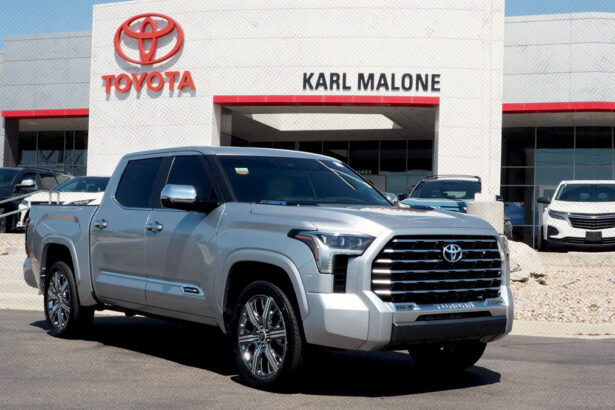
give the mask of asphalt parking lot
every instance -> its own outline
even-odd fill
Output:
[[[378,407],[515,408],[610,407],[615,403],[615,339],[591,340],[510,336],[489,346],[483,359],[474,367],[457,377],[444,374],[428,377],[418,372],[408,355],[402,352],[358,353],[354,352],[324,352],[312,357],[295,389],[287,393],[267,393],[244,386],[237,376],[224,336],[215,328],[136,317],[98,316],[90,333],[84,339],[62,340],[49,336],[42,312],[9,310],[0,310],[0,408],[167,408],[172,407],[207,408]]]

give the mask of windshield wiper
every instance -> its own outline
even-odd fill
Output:
[[[283,206],[319,206],[318,203],[306,201],[299,201],[291,200],[293,201],[277,200],[262,200],[257,203],[260,204],[274,205]]]

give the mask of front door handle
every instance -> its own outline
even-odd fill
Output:
[[[154,232],[158,232],[163,230],[163,225],[156,221],[152,224],[147,224],[145,227],[146,230]]]
[[[100,229],[104,229],[108,227],[108,223],[105,219],[101,219],[101,220],[96,221],[92,224],[96,227]]]

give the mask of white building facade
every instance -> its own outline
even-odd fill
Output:
[[[536,197],[549,192],[562,179],[597,177],[613,178],[614,83],[610,67],[615,45],[615,15],[594,13],[504,18],[504,0],[381,0],[315,0],[294,4],[282,0],[217,2],[212,0],[142,0],[94,6],[92,32],[8,37],[0,61],[0,108],[2,112],[4,140],[3,161],[5,166],[29,165],[62,170],[75,174],[109,175],[122,155],[139,150],[188,145],[230,145],[272,147],[316,152],[342,159],[386,192],[405,193],[422,177],[432,174],[476,175],[481,177],[484,197],[502,194],[518,237],[531,243],[538,228]]]

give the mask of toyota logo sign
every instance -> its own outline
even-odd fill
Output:
[[[175,20],[165,15],[154,13],[147,13],[134,16],[122,24],[118,29],[115,35],[114,44],[117,54],[125,60],[132,63],[143,65],[152,65],[169,59],[179,52],[183,45],[184,35],[182,28]],[[122,47],[122,40],[124,36],[138,40],[139,52],[139,60],[129,57],[124,51]],[[162,56],[156,55],[160,40],[173,33],[176,32],[175,44],[171,50]],[[167,22],[163,27],[159,28],[160,20]],[[137,21],[136,28],[130,27]]]
[[[124,22],[117,30],[114,37],[114,47],[118,56],[131,63],[150,66],[167,60],[176,55],[183,46],[184,38],[183,29],[173,18],[157,13],[146,13],[134,16]],[[196,89],[190,70],[186,70],[182,72],[173,69],[163,72],[148,69],[147,72],[136,72],[100,75],[104,85],[105,92],[108,96],[114,87],[117,94],[127,93],[134,89],[138,94],[146,89],[151,93],[159,93],[166,87],[172,96],[175,91],[181,92]],[[132,49],[125,42],[129,39],[136,40],[138,45],[138,56],[133,43]],[[164,44],[164,55],[158,55],[159,49]],[[126,54],[132,50],[131,55]]]
[[[463,256],[463,252],[461,247],[457,244],[449,244],[444,246],[442,250],[443,258],[447,261],[451,263],[455,263],[461,260]]]

